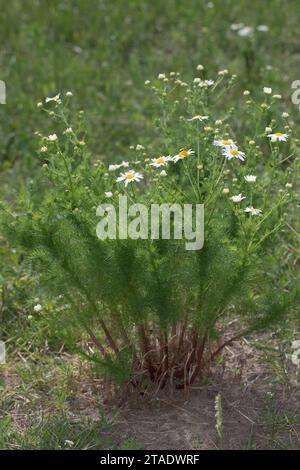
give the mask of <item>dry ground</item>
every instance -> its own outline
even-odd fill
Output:
[[[41,416],[58,414],[63,410],[72,422],[87,428],[96,426],[96,435],[101,438],[102,448],[140,448],[152,450],[177,449],[267,449],[282,448],[295,449],[300,447],[300,392],[294,371],[286,360],[278,354],[257,350],[253,345],[254,341],[243,339],[226,350],[223,360],[216,368],[210,380],[192,387],[187,398],[182,391],[165,390],[156,395],[114,394],[104,386],[102,380],[94,378],[88,365],[67,355],[63,356],[64,370],[62,374],[53,363],[42,368],[43,373],[31,373],[33,364],[23,359],[22,365],[12,371],[9,367],[2,373],[5,385],[2,397],[2,414],[10,416],[14,429],[23,434],[32,424],[32,419],[41,421]],[[223,434],[221,439],[216,432],[215,399],[219,393],[221,397],[223,414]],[[99,410],[105,414],[107,426],[99,425]],[[93,434],[87,447],[92,448],[99,448],[99,444],[93,441]],[[18,448],[25,444],[10,444],[9,448]],[[21,371],[26,367],[28,375]],[[70,438],[66,432],[65,439]],[[38,434],[39,425],[36,428]]]

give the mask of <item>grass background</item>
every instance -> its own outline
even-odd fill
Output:
[[[286,102],[290,105],[290,85],[298,76],[299,45],[297,41],[300,7],[296,0],[237,1],[231,0],[208,2],[201,0],[180,1],[176,0],[114,0],[13,0],[9,2],[1,0],[2,23],[0,33],[1,46],[0,59],[1,78],[7,84],[7,105],[0,108],[0,166],[4,169],[17,162],[24,163],[28,172],[35,150],[34,131],[44,129],[47,125],[36,110],[36,103],[46,96],[51,96],[60,91],[73,90],[78,107],[85,110],[88,125],[89,145],[97,155],[110,160],[126,156],[129,145],[142,139],[153,139],[152,120],[154,113],[142,83],[161,72],[180,71],[184,79],[194,77],[197,63],[205,64],[207,77],[213,76],[218,70],[226,68],[240,77],[235,97],[240,97],[241,88],[249,89],[256,94],[265,84],[284,94]],[[241,37],[229,28],[231,24],[241,22],[248,26],[268,25],[269,33],[257,32],[251,37]],[[224,97],[223,106],[230,105]]]

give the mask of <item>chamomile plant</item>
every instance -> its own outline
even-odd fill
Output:
[[[89,344],[81,352],[117,381],[142,389],[154,384],[156,390],[168,385],[186,389],[196,380],[210,373],[213,362],[231,342],[260,329],[272,329],[277,322],[285,321],[289,313],[295,312],[299,298],[299,274],[288,247],[294,234],[286,228],[294,219],[299,206],[299,197],[296,190],[299,171],[299,148],[290,124],[273,120],[273,111],[277,101],[262,93],[262,105],[245,96],[245,122],[237,124],[234,119],[235,109],[219,109],[218,98],[223,93],[230,93],[230,88],[236,79],[225,72],[214,78],[198,76],[190,84],[182,81],[178,73],[161,74],[155,79],[146,83],[146,93],[152,93],[157,112],[152,145],[133,143],[130,158],[112,155],[110,162],[104,162],[90,154],[86,143],[82,116],[70,111],[69,104],[70,97],[61,94],[44,102],[39,111],[48,113],[52,123],[48,136],[38,135],[38,157],[41,169],[39,175],[12,208],[3,204],[3,223],[7,236],[22,247],[27,258],[28,267],[51,296],[59,296],[65,306],[55,318],[65,342],[68,336],[78,345],[83,334]],[[115,218],[115,236],[101,239],[97,236],[98,206],[105,204],[110,211],[119,204],[120,197],[127,197],[128,203],[141,205],[150,211],[153,204],[204,205],[204,243],[201,249],[186,250],[184,237],[166,239],[149,236],[136,226],[136,237],[120,236],[121,219]],[[175,227],[175,214],[170,216],[171,232]],[[125,217],[130,219],[130,209]]]

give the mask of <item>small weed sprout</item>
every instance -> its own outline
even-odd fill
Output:
[[[215,411],[216,425],[216,429],[218,437],[220,442],[220,446],[222,446],[223,434],[223,413],[222,402],[222,398],[220,393],[219,392],[216,396],[215,401]]]

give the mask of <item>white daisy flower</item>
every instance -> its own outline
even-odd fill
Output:
[[[244,176],[245,181],[249,183],[253,183],[256,182],[257,177],[254,175],[248,175]]]
[[[237,146],[235,142],[231,139],[223,139],[219,140],[215,140],[213,143],[213,145],[224,148],[233,148],[237,149]]]
[[[288,139],[288,134],[280,133],[282,132],[276,132],[278,133],[268,134],[268,136],[271,140],[272,143],[280,141],[286,142]]]
[[[208,119],[210,117],[206,116],[200,115],[196,115],[191,118],[186,120],[189,121],[197,121],[201,122]]]
[[[45,99],[45,103],[51,102],[53,101],[59,103],[61,103],[60,97],[60,93],[59,93],[53,97],[46,97]]]
[[[229,198],[235,203],[239,203],[244,199],[246,198],[243,195],[242,197],[242,193],[241,193],[237,195],[235,195]]]
[[[244,211],[245,213],[249,213],[252,216],[256,216],[261,214],[263,210],[255,208],[252,205],[251,207],[247,207]]]
[[[272,88],[268,87],[264,87],[263,90],[264,93],[269,95],[272,94]]]
[[[58,138],[56,134],[54,133],[55,134],[50,134],[47,138],[48,141],[53,142],[58,140]]]
[[[242,28],[238,30],[238,35],[242,37],[250,36],[252,35],[254,31],[253,27],[247,26],[246,26],[242,27]]]
[[[35,305],[33,309],[35,311],[33,312],[39,313],[42,309],[42,308],[41,304],[36,304],[38,305]]]
[[[150,164],[152,167],[157,168],[161,167],[162,166],[166,166],[171,159],[171,157],[170,156],[166,157],[164,156],[160,156],[162,157],[154,158],[153,158]]]
[[[246,160],[245,159],[245,153],[240,151],[236,148],[225,148],[223,151],[223,155],[229,160],[233,159],[234,158],[239,159],[242,161]]]
[[[143,180],[143,175],[140,173],[134,171],[134,170],[130,170],[128,171],[120,174],[116,181],[119,182],[123,181],[125,185],[126,188],[128,184],[135,181],[139,182],[142,178]]]
[[[180,160],[184,160],[183,159],[188,157],[194,155],[195,152],[190,149],[183,148],[181,149],[180,149],[179,153],[173,157],[172,161],[176,163]]]

